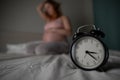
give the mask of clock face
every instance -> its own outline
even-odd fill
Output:
[[[73,58],[77,65],[78,65],[83,68],[88,69],[93,69],[101,65],[104,60],[105,56],[105,50],[103,44],[97,39],[93,37],[89,36],[84,36],[86,37],[83,37],[77,40],[73,45],[72,50],[72,54]]]

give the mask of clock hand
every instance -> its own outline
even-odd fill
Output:
[[[94,56],[89,53],[88,53],[93,59],[97,60]]]
[[[86,50],[86,54],[90,55],[93,59],[97,60],[95,57],[88,52]]]
[[[86,51],[86,52],[94,54],[97,54],[97,52]]]
[[[98,54],[95,52],[90,52],[90,53],[94,54]]]

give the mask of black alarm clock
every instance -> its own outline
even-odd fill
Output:
[[[73,40],[71,45],[70,54],[72,60],[75,65],[79,68],[86,70],[92,70],[99,69],[101,67],[107,62],[109,55],[108,49],[105,44],[101,39],[102,38],[106,37],[105,36],[105,35],[102,31],[98,29],[93,25],[86,25],[82,26],[78,27],[78,28],[74,35],[73,36]]]

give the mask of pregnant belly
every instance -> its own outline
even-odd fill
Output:
[[[62,41],[65,40],[65,36],[60,35],[60,34],[50,32],[48,33],[44,33],[43,37],[43,41],[50,42],[58,41]]]

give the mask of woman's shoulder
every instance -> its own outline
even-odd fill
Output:
[[[60,17],[63,19],[68,19],[70,17],[63,15]]]
[[[64,15],[60,17],[62,20],[69,20],[69,17],[68,16],[64,16]]]

